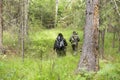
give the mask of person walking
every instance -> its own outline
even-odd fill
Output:
[[[72,48],[73,52],[73,55],[76,55],[77,53],[78,47],[78,43],[80,40],[79,36],[76,31],[73,31],[73,33],[69,40],[71,43]]]
[[[67,43],[65,38],[64,38],[62,33],[59,33],[54,43],[54,46],[53,48],[56,52],[58,57],[59,56],[66,56],[66,49]]]

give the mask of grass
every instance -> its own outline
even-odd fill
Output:
[[[30,32],[28,41],[26,41],[25,50],[25,59],[23,63],[20,55],[15,56],[14,54],[13,56],[7,55],[7,56],[3,58],[2,54],[0,60],[0,80],[120,80],[119,73],[120,75],[120,55],[117,51],[117,46],[119,45],[116,45],[116,48],[112,48],[112,34],[109,34],[109,32],[106,36],[105,43],[105,59],[101,60],[100,58],[100,71],[99,71],[96,73],[84,73],[84,75],[82,74],[75,74],[75,71],[77,67],[80,57],[80,53],[76,56],[70,55],[72,54],[71,47],[69,40],[70,35],[71,35],[73,30],[76,30],[79,34],[81,40],[79,44],[79,49],[81,48],[83,40],[83,33],[80,29],[76,29],[66,28],[64,29],[60,28],[58,29],[54,29],[46,30],[40,29],[42,30],[36,30],[36,32]],[[68,43],[67,52],[67,56],[58,58],[53,50],[53,47],[54,41],[56,37],[59,32],[62,32]],[[14,48],[18,47],[17,46],[12,44],[16,43],[17,45],[17,38],[14,39],[16,40],[10,40],[11,38],[7,32],[4,32],[4,43],[6,46],[8,45]]]
[[[68,78],[73,76],[74,75],[74,71],[77,65],[74,65],[78,63],[78,59],[80,58],[74,59],[76,58],[72,56],[68,56],[66,57],[56,58],[56,57],[53,59],[49,60],[45,60],[41,61],[40,59],[35,59],[27,58],[26,57],[25,62],[22,62],[21,58],[17,57],[16,59],[15,57],[12,59],[5,59],[1,61],[0,62],[0,80],[57,80],[59,78],[62,80],[67,79],[65,80],[69,80]]]
[[[79,56],[75,56],[69,55],[65,57],[56,58],[58,57],[54,56],[55,57],[48,60],[42,60],[34,58],[25,58],[25,60],[26,61],[22,62],[22,59],[19,57],[5,58],[1,60],[0,61],[0,80],[60,80],[58,79],[63,80],[120,80],[119,73],[120,75],[120,69],[119,65],[120,63],[113,63],[109,61],[101,60],[100,61],[101,70],[97,72],[97,74],[86,73],[83,75],[76,75],[74,71],[76,70],[79,59]]]

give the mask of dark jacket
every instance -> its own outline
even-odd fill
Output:
[[[67,43],[65,39],[63,37],[59,36],[58,36],[55,41],[54,44],[54,50],[62,50],[66,49]],[[58,42],[62,41],[63,39],[64,47],[63,45],[60,49],[57,44],[58,44]]]

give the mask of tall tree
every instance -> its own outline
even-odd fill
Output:
[[[24,0],[24,22],[25,20],[24,25],[25,29],[24,30],[24,34],[27,35],[28,29],[28,10],[29,4],[29,0]]]
[[[99,15],[100,14],[100,20],[99,20],[99,24],[101,27],[99,28],[99,43],[98,44],[99,44],[99,54],[100,54],[100,58],[102,58],[103,59],[104,56],[104,41],[105,41],[105,29],[107,28],[105,27],[106,25],[104,24],[107,20],[106,20],[106,16],[103,17],[104,13],[102,12],[105,11],[106,8],[105,7],[107,4],[106,4],[107,2],[106,0],[103,1],[100,0],[100,3],[99,4],[100,4],[99,10],[100,9]],[[105,19],[106,21],[104,21]],[[103,10],[103,11],[102,10]]]
[[[2,0],[0,0],[0,50],[2,53],[3,43],[2,45],[2,40],[3,38],[2,39],[3,33],[3,31],[2,26],[3,28],[2,23]]]
[[[28,0],[22,0],[20,1],[21,5],[21,17],[20,24],[21,22],[20,29],[20,35],[21,37],[20,36],[21,42],[21,48],[22,58],[24,62],[24,44],[27,32],[28,18]]]
[[[24,13],[24,0],[21,0],[20,2],[21,6],[20,4],[21,8],[21,9],[20,13],[21,11],[20,19],[20,24],[21,22],[20,27],[20,37],[21,47],[22,59],[24,62],[24,25],[25,21],[24,23],[25,18]]]
[[[86,0],[86,24],[84,30],[84,43],[82,49],[82,53],[78,67],[78,71],[86,70],[87,71],[97,71],[99,69],[99,65],[98,52],[98,37],[99,33],[98,29],[99,25],[99,0]]]
[[[56,0],[56,4],[55,13],[55,21],[54,25],[55,23],[54,27],[58,26],[57,25],[57,20],[58,10],[58,6],[59,0]]]

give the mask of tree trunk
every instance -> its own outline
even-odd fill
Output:
[[[118,48],[118,52],[120,52],[120,35],[119,35],[119,48]],[[120,34],[120,33],[119,33]]]
[[[113,36],[112,47],[115,48],[115,46],[116,34],[115,27],[113,27]]]
[[[99,0],[87,0],[86,5],[87,3],[86,10],[86,24],[84,30],[84,43],[82,49],[82,53],[78,67],[78,71],[86,70],[89,71],[98,71],[99,67],[98,51],[98,37],[99,33],[98,29],[99,25]]]
[[[27,36],[28,32],[28,10],[29,4],[29,0],[24,0],[24,28],[25,26],[24,31],[25,36]]]
[[[59,0],[56,0],[56,4],[55,13],[55,20],[54,27],[58,26],[57,25],[57,20],[58,10],[58,6]]]
[[[120,31],[117,32],[118,36],[118,45],[119,43],[118,48],[118,52],[120,52]]]
[[[21,22],[20,20],[21,24],[21,47],[22,59],[24,62],[24,22],[25,18],[24,13],[24,0],[21,0]]]
[[[103,24],[105,27],[104,22],[103,20],[107,20],[107,18],[105,16],[103,19],[102,15],[103,16],[102,12],[103,6],[105,6],[107,2],[106,0],[102,0],[104,1],[100,0],[100,13],[99,11],[100,16],[99,25],[102,25],[100,26],[103,28],[99,29],[99,45],[98,43],[99,47],[99,52],[100,58],[102,58],[103,60],[104,54],[104,44],[105,36],[105,32],[106,28],[104,27],[102,27]]]
[[[3,46],[2,42],[3,38],[3,32],[2,19],[2,0],[0,0],[0,51],[2,54]]]
[[[104,45],[105,33],[105,29],[101,30],[99,32],[99,50],[100,58],[102,58],[103,60],[104,54]]]
[[[28,19],[28,0],[22,0],[21,5],[22,3],[21,12],[21,42],[22,54],[23,62],[24,60],[24,45],[27,33]]]

